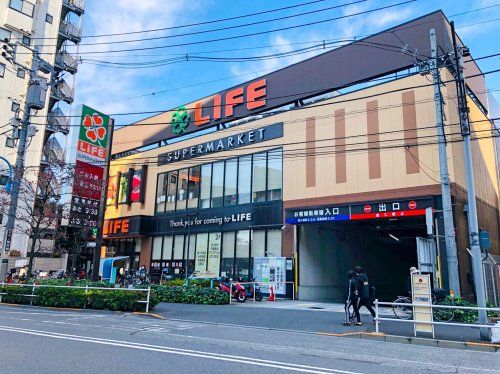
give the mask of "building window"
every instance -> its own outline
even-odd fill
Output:
[[[0,40],[1,42],[10,41],[11,36],[11,32],[9,30],[2,28],[0,28]]]
[[[266,153],[253,154],[252,173],[252,202],[261,202],[266,200]]]
[[[0,78],[3,78],[5,73],[5,65],[1,63],[0,64]]]
[[[252,230],[251,234],[252,250],[252,257],[265,257],[266,247],[266,234],[265,230]]]
[[[198,208],[198,203],[200,184],[200,166],[196,166],[189,169],[189,180],[188,195],[188,199],[187,208]]]
[[[177,206],[176,210],[185,210],[186,208],[187,199],[188,195],[188,177],[189,169],[183,169],[179,171],[178,179],[177,194]]]
[[[239,167],[238,174],[238,204],[250,203],[251,179],[251,156],[246,156],[244,157],[240,157],[238,163]]]
[[[158,174],[157,188],[156,203],[156,211],[157,213],[161,213],[165,211],[166,191],[166,185],[165,181],[167,174],[168,173]]]
[[[250,230],[242,230],[237,232],[236,239],[235,267],[235,277],[242,277],[248,279],[249,273],[250,242]]]
[[[163,237],[154,237],[153,240],[152,256],[151,257],[152,260],[161,260],[162,256],[162,241]]]
[[[184,252],[184,235],[176,235],[174,236],[173,255],[173,261],[182,262],[184,258],[183,254]]]
[[[50,24],[54,23],[53,22],[53,16],[47,13],[46,16],[46,22]]]
[[[11,109],[11,111],[16,112],[18,112],[20,109],[20,104],[15,102],[12,102]]]
[[[167,186],[167,188],[166,211],[171,211],[175,210],[176,202],[176,198],[177,176],[177,171],[173,171],[168,173],[167,182],[166,180]]]
[[[25,74],[26,74],[25,70],[21,68],[18,68],[17,73],[17,77],[24,79],[25,78]]]
[[[209,208],[210,206],[211,183],[212,169],[212,164],[205,164],[207,165],[202,165],[201,170],[201,180],[200,203],[200,208]]]
[[[235,157],[235,159],[226,160],[225,166],[224,183],[224,206],[236,205],[237,201],[237,177],[238,161]]]
[[[208,233],[197,234],[196,244],[195,265],[195,272],[200,273],[205,273],[207,266],[207,257],[208,237]]]
[[[11,136],[7,135],[6,138],[5,146],[10,148],[14,148],[14,142]]]
[[[219,232],[209,233],[208,252],[207,271],[210,276],[214,276],[218,277],[220,273],[221,244],[222,234]]]
[[[212,190],[211,207],[219,207],[223,206],[223,198],[224,176],[224,161],[213,163],[212,176]]]
[[[234,277],[234,267],[235,245],[235,240],[236,232],[224,232],[223,235],[222,256],[221,265],[221,273],[220,273],[222,277]]]
[[[22,40],[22,44],[27,45],[25,46],[30,46],[31,44],[31,38],[27,36],[23,36]]]
[[[269,201],[282,199],[282,149],[277,149],[269,152],[268,151],[267,181],[267,200]]]
[[[171,236],[165,236],[163,241],[163,245],[162,260],[166,261],[170,261],[172,258],[172,253],[173,237]]]
[[[266,256],[271,257],[281,256],[282,246],[282,234],[281,229],[273,229],[267,231],[266,255]]]
[[[9,6],[10,8],[20,12],[30,17],[33,17],[34,9],[34,4],[24,0],[10,0],[10,4]]]

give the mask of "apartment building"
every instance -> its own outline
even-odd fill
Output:
[[[8,56],[0,56],[0,154],[5,160],[0,159],[1,185],[6,183],[7,161],[12,167],[16,164],[17,144],[17,134],[15,130],[23,116],[30,78],[28,71],[19,66],[30,67],[36,50],[39,58],[47,63],[44,68],[37,71],[35,79],[41,81],[41,95],[38,105],[30,106],[31,119],[25,158],[26,173],[24,177],[36,186],[40,173],[50,170],[52,164],[65,160],[70,121],[68,116],[74,96],[74,81],[78,68],[78,61],[75,52],[81,39],[81,23],[86,0],[0,0],[0,47],[6,46],[8,53],[11,48],[14,61],[10,61]],[[23,222],[16,222],[10,241],[9,251],[4,251],[3,258],[17,256],[25,256],[30,245],[30,238],[23,226]],[[51,252],[54,245],[53,237],[49,235],[39,242],[39,252]],[[5,227],[7,218],[5,214],[0,218],[0,248],[5,249]],[[5,187],[0,185],[0,193],[6,193]]]

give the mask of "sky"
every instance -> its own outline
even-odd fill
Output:
[[[150,115],[120,115],[125,113],[149,111],[164,111],[209,95],[220,90],[307,58],[323,51],[315,51],[294,56],[272,58],[260,61],[234,62],[194,61],[192,56],[228,57],[249,57],[288,52],[334,39],[349,39],[377,32],[439,9],[455,22],[458,34],[476,57],[497,53],[500,48],[498,37],[500,29],[500,0],[420,0],[403,5],[375,12],[322,23],[310,26],[217,42],[205,42],[210,39],[253,33],[339,17],[401,2],[405,0],[370,0],[335,9],[321,11],[332,6],[352,3],[357,0],[325,0],[291,9],[224,22],[128,35],[88,37],[98,35],[123,33],[180,26],[263,11],[308,2],[312,0],[265,0],[87,0],[86,10],[83,20],[83,39],[80,48],[82,63],[76,76],[76,96],[73,108],[83,103],[114,116],[118,125],[130,123]],[[181,36],[176,35],[244,24],[268,19],[266,23],[207,33]],[[483,72],[499,68],[499,57],[477,61]],[[179,62],[144,68],[132,64],[172,59],[181,58]],[[500,73],[486,76],[487,85],[490,90],[500,89]],[[165,47],[160,49],[114,53],[109,51],[121,49],[157,47]],[[277,18],[318,10],[316,13],[281,20]],[[152,37],[161,38],[157,40],[122,42]],[[490,8],[462,15],[453,15],[486,7]],[[130,64],[117,67],[109,66],[109,62]],[[491,92],[500,103],[500,90]],[[172,48],[172,44],[195,43]],[[86,43],[102,43],[95,45],[82,45]]]

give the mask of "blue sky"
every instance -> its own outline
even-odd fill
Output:
[[[202,52],[224,50],[223,52],[205,54],[216,57],[240,57],[265,55],[294,50],[323,40],[349,38],[377,32],[441,8],[447,16],[499,4],[500,0],[422,0],[378,12],[301,28],[234,40],[144,51],[113,53],[108,51],[115,49],[148,47],[190,42],[273,29],[341,16],[400,2],[401,0],[370,0],[349,6],[285,20],[275,20],[275,18],[353,2],[353,0],[325,0],[310,5],[269,14],[220,23],[144,34],[83,39],[83,43],[122,41],[147,37],[162,37],[269,19],[274,21],[265,24],[199,35],[176,37],[160,40],[110,45],[106,44],[81,46],[83,62],[77,75],[75,104],[86,104],[108,113],[166,110],[208,95],[231,85],[246,81],[254,77],[304,59],[318,52],[289,57],[249,62],[221,62],[189,61],[143,69],[122,69],[99,66],[89,59],[127,63],[133,63],[159,60],[188,55],[198,55]],[[87,0],[83,35],[102,35],[176,26],[256,12],[306,2],[307,0],[280,1],[232,0]],[[456,22],[457,31],[475,57],[497,53],[499,48],[498,38],[500,27],[500,6],[450,18]],[[500,65],[498,57],[477,62],[483,71],[493,70]],[[491,74],[486,77],[489,90],[500,89],[500,74]],[[116,116],[117,124],[126,124],[148,115],[133,116]],[[492,93],[500,103],[500,91]],[[90,51],[104,52],[99,54],[85,54]],[[169,92],[146,95],[151,93],[165,90]],[[466,27],[479,22],[485,23]]]

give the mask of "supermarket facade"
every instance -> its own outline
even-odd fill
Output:
[[[429,29],[436,29],[439,46],[451,51],[450,26],[441,11],[431,14],[196,101],[115,130],[113,142],[101,257],[128,256],[133,266],[145,265],[153,273],[184,277],[186,269],[200,277],[230,276],[250,279],[263,274],[263,262],[276,267],[275,280],[295,281],[297,297],[306,300],[344,300],[347,271],[357,264],[363,266],[383,299],[405,292],[408,269],[424,261],[418,254],[418,240],[429,241],[425,218],[426,208],[432,208],[437,238],[443,230],[439,165],[432,84],[414,68],[416,53],[405,53],[399,40],[403,40],[416,51],[427,51],[429,47]],[[481,227],[490,233],[492,255],[500,255],[499,228],[498,174],[492,125],[487,119],[488,108],[484,79],[474,61],[468,61],[470,121],[478,134],[488,134],[473,142],[474,161],[479,221]],[[464,295],[471,294],[467,217],[464,211],[466,190],[458,112],[450,98],[457,96],[451,72],[443,68],[441,78],[448,83],[442,89],[445,106],[448,160],[452,185],[461,288]],[[447,260],[444,240],[434,242],[434,280],[447,287]]]

